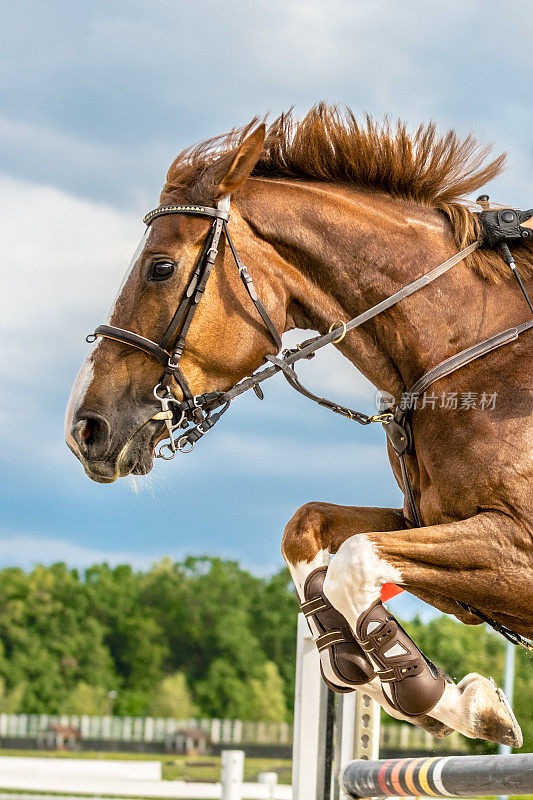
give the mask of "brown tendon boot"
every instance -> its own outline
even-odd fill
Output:
[[[377,667],[377,675],[381,681],[384,694],[393,708],[407,716],[418,717],[427,713],[435,706],[444,693],[447,677],[444,672],[427,660],[395,619],[383,605],[378,599],[357,619],[356,636],[366,654]]]
[[[347,621],[331,604],[322,591],[327,570],[325,566],[316,569],[308,575],[304,587],[304,601],[299,605],[308,622],[313,619],[316,630],[309,624],[313,636],[320,635],[315,640],[319,653],[329,650],[329,661],[332,672],[339,680],[339,685],[333,683],[325,677],[322,662],[320,666],[323,679],[330,688],[337,692],[351,692],[356,687],[370,682],[375,675],[375,671],[353,634]]]

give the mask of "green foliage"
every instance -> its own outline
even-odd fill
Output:
[[[16,713],[22,710],[22,703],[26,689],[26,685],[22,683],[15,685],[10,691],[6,691],[4,678],[0,676],[0,712],[11,713]]]
[[[264,664],[258,677],[250,679],[248,689],[249,705],[244,718],[261,721],[274,722],[285,722],[287,717],[287,711],[283,688],[283,683],[277,667],[274,662],[269,661]]]
[[[0,710],[23,710],[29,713],[115,713],[125,715],[165,714],[187,718],[196,714],[259,719],[259,709],[268,705],[263,698],[271,694],[269,718],[284,719],[292,705],[294,656],[297,604],[286,570],[266,580],[241,569],[237,563],[216,558],[189,558],[180,564],[165,558],[146,572],[135,572],[127,564],[113,568],[106,564],[92,566],[82,575],[62,564],[35,568],[30,574],[15,568],[0,570]]]
[[[56,564],[47,568],[38,566],[29,574],[19,569],[5,569],[1,571],[0,590],[0,675],[5,682],[6,696],[11,696],[16,686],[22,695],[20,705],[25,711],[40,712],[60,712],[66,698],[81,679],[92,685],[106,686],[114,680],[113,662],[105,642],[105,626],[90,611],[86,588],[76,572],[67,570],[64,564]]]
[[[184,673],[177,672],[164,678],[158,683],[154,694],[149,703],[149,715],[156,717],[172,717],[180,719],[186,719],[195,717],[198,713],[198,707],[193,703]]]
[[[104,715],[108,713],[110,709],[110,701],[107,693],[104,687],[98,686],[91,686],[84,681],[80,681],[69,694],[64,702],[63,707],[64,713],[79,715]]]

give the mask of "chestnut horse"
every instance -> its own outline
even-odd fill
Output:
[[[454,729],[466,735],[519,746],[521,731],[505,698],[492,680],[472,673],[456,684],[422,654],[379,600],[383,583],[392,582],[469,625],[480,623],[467,606],[528,637],[533,631],[532,460],[533,424],[532,336],[530,332],[440,380],[433,400],[422,402],[412,416],[413,449],[406,457],[407,472],[423,526],[413,528],[408,509],[354,507],[312,502],[299,509],[286,527],[282,549],[318,647],[324,679],[339,692],[362,686],[392,714],[442,736]],[[332,324],[352,318],[452,256],[479,236],[479,217],[458,200],[501,172],[503,157],[486,163],[487,152],[470,137],[462,141],[452,132],[440,137],[432,124],[409,136],[404,124],[358,124],[353,117],[319,105],[299,123],[284,115],[267,130],[256,123],[180,154],[171,167],[159,202],[179,208],[204,203],[216,217],[221,198],[231,197],[230,235],[253,277],[258,295],[279,335],[295,327],[326,333]],[[498,332],[529,319],[527,306],[506,265],[494,251],[477,250],[429,285],[339,339],[337,347],[376,387],[397,399],[432,366]],[[129,473],[146,474],[152,467],[155,447],[168,433],[153,389],[161,380],[161,365],[148,353],[111,338],[100,338],[82,367],[72,391],[66,418],[66,440],[92,480],[107,483]],[[187,333],[180,365],[180,375],[193,395],[227,390],[277,352],[273,337],[254,309],[222,236],[212,273]],[[179,213],[153,216],[111,314],[109,325],[159,343],[191,281],[195,266],[205,255],[212,219]],[[533,278],[533,248],[525,243],[512,249],[528,289]],[[184,384],[169,377],[168,395],[181,402]],[[391,466],[402,488],[397,459],[389,443]],[[492,402],[471,402],[481,395]]]

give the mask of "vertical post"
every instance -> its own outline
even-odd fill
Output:
[[[221,756],[222,763],[221,776],[221,800],[242,800],[242,787],[244,775],[244,751],[234,750],[223,750]]]
[[[278,776],[276,772],[263,772],[258,774],[258,783],[262,784],[267,786],[268,796],[268,800],[275,800],[275,796],[278,779]]]
[[[324,685],[320,674],[319,655],[303,613],[298,615],[297,643],[296,680],[294,723],[293,758],[292,783],[294,800],[316,800],[318,794],[317,777],[317,766],[323,744],[319,737],[321,697],[321,686]]]
[[[334,753],[335,702],[335,694],[322,680],[320,688],[319,719],[318,734],[319,747],[317,767],[317,789],[316,796],[317,800],[331,800],[332,778],[332,773]]]
[[[515,645],[511,642],[507,640],[506,645],[505,672],[504,675],[504,692],[511,706],[513,705],[515,669]],[[508,745],[499,745],[498,752],[503,755],[511,753],[511,747]],[[499,795],[497,800],[508,800],[509,795]]]
[[[380,705],[361,689],[349,694],[342,695],[342,711],[338,719],[338,734],[336,771],[340,772],[345,765],[354,759],[369,760],[375,760],[379,758],[380,716]],[[337,788],[339,800],[348,800],[348,796]]]
[[[363,691],[356,691],[355,716],[355,728],[354,751],[353,758],[365,760],[375,760],[379,758],[380,717],[380,705],[367,694]]]

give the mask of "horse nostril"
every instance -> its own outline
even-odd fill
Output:
[[[72,426],[72,436],[76,443],[80,451],[83,455],[102,456],[107,448],[109,440],[109,427],[107,421],[100,415],[96,413],[87,413]]]

